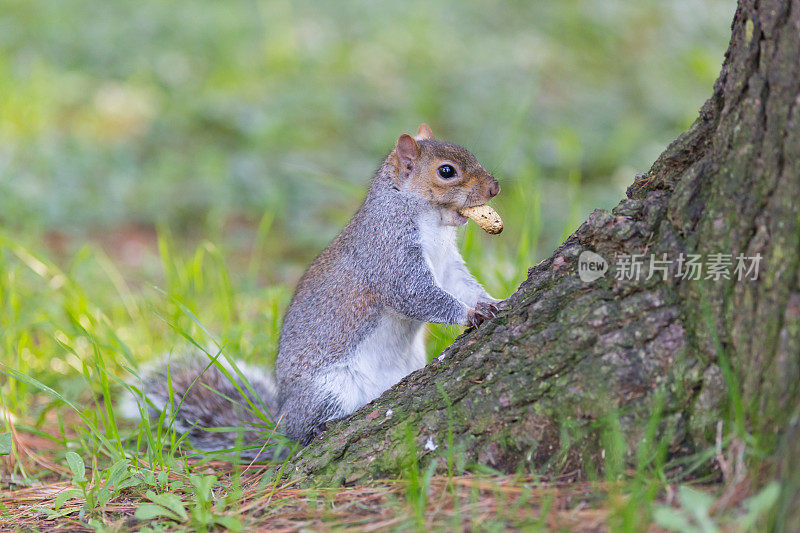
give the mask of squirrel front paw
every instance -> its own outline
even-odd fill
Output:
[[[477,327],[485,321],[495,317],[498,311],[498,306],[492,302],[478,302],[475,306],[467,312],[467,318],[468,324],[474,327]]]

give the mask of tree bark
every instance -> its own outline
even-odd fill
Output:
[[[800,141],[800,0],[778,1],[740,0],[734,17],[731,41],[711,98],[703,106],[695,123],[666,149],[646,175],[639,176],[613,211],[596,210],[547,260],[535,266],[497,318],[459,337],[441,356],[347,419],[332,425],[323,437],[300,452],[291,464],[294,474],[336,483],[397,475],[410,458],[446,468],[448,458],[485,465],[506,472],[528,469],[545,474],[573,472],[579,475],[611,463],[631,464],[656,412],[658,417],[657,437],[666,439],[671,455],[698,450],[714,442],[718,420],[734,420],[734,430],[757,436],[758,450],[776,450],[775,473],[796,489],[799,479],[790,480],[800,462],[798,403],[800,388]],[[682,279],[676,269],[680,254],[699,254],[706,266],[714,254],[731,254],[731,279]],[[651,256],[673,260],[668,276],[622,280],[615,259],[633,254],[645,255],[645,273]],[[597,281],[583,282],[577,274],[578,257],[583,250],[593,250],[609,262],[611,270]],[[762,257],[757,280],[737,280],[734,271],[737,256]],[[797,494],[784,492],[785,520],[798,520]],[[621,448],[608,441],[608,435],[621,435]]]

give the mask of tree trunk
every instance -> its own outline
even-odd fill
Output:
[[[441,356],[344,421],[333,424],[322,438],[303,450],[291,465],[296,475],[311,475],[328,482],[348,482],[398,474],[410,458],[446,467],[447,457],[511,472],[526,469],[555,474],[633,463],[650,421],[658,420],[657,437],[666,437],[672,455],[704,448],[714,441],[718,420],[735,420],[733,430],[758,436],[758,449],[777,450],[775,466],[779,475],[791,476],[799,463],[798,395],[800,383],[800,134],[800,0],[778,1],[740,0],[733,22],[731,42],[713,92],[694,124],[667,148],[647,174],[638,177],[613,212],[597,210],[547,260],[532,268],[499,317],[461,336]],[[680,254],[700,254],[705,278],[718,253],[731,260],[729,279],[683,279],[678,271]],[[590,249],[607,260],[611,270],[595,281],[585,282],[578,277],[578,256]],[[757,280],[737,280],[737,255],[761,258]],[[642,277],[629,280],[621,264],[631,254],[643,254]],[[651,257],[664,258],[672,261],[666,278],[660,271],[646,280]],[[788,519],[798,520],[796,494],[784,493]]]

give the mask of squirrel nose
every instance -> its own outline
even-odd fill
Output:
[[[500,186],[496,179],[492,178],[492,181],[490,185],[488,190],[490,197],[493,197],[497,195],[500,191]]]

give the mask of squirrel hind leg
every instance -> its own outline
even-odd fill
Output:
[[[299,392],[285,398],[282,408],[281,420],[278,430],[290,439],[303,445],[307,445],[317,436],[325,431],[328,422],[347,415],[334,397],[328,394],[314,394],[310,388],[301,387]]]

